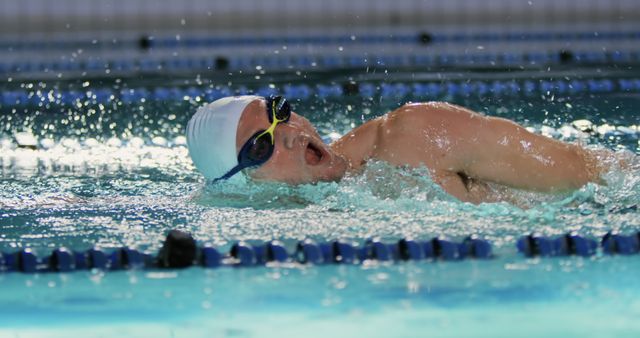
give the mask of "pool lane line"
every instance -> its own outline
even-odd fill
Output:
[[[318,243],[310,239],[298,242],[294,253],[289,253],[282,242],[275,240],[258,244],[252,244],[242,241],[233,244],[229,252],[224,253],[209,245],[198,245],[189,233],[173,229],[167,236],[163,246],[155,256],[127,247],[120,248],[109,252],[94,248],[84,251],[74,251],[63,247],[53,250],[50,255],[39,257],[29,248],[12,253],[0,254],[0,271],[29,273],[62,272],[97,269],[107,271],[111,270],[181,268],[196,266],[214,268],[227,266],[238,267],[262,266],[272,263],[293,263],[318,265],[331,264],[360,264],[367,261],[390,262],[435,260],[456,261],[467,259],[489,259],[493,257],[491,243],[475,236],[469,236],[459,243],[439,236],[427,241],[421,241],[405,238],[393,243],[387,243],[374,239],[365,241],[362,246],[350,241],[340,240]]]
[[[259,69],[270,72],[300,70],[308,71],[350,69],[391,69],[399,67],[412,67],[430,71],[460,67],[495,69],[565,65],[579,66],[598,65],[622,66],[640,63],[640,53],[636,50],[582,50],[559,49],[553,50],[530,52],[476,52],[428,54],[418,51],[412,54],[404,54],[398,55],[369,53],[365,55],[357,54],[332,54],[310,55],[304,54],[282,55],[227,55],[223,54],[202,56],[195,55],[181,56],[150,56],[140,55],[124,58],[112,57],[81,60],[75,59],[51,60],[31,60],[23,58],[11,61],[0,62],[0,74],[9,77],[24,74],[38,75],[39,74],[64,75],[65,73],[114,77],[124,77],[133,75],[166,74],[197,72],[255,72]]]
[[[601,247],[603,254],[610,255],[628,255],[640,253],[640,232],[629,235],[625,235],[615,232],[610,231],[601,238],[599,243],[592,239],[584,237],[572,232],[564,235],[553,238],[543,236],[539,234],[532,234],[522,237],[518,240],[516,245],[518,251],[527,257],[548,257],[574,255],[586,257],[595,255],[598,247]]]
[[[480,80],[458,81],[449,80],[438,82],[431,81],[378,83],[365,81],[361,82],[352,81],[341,83],[311,85],[307,84],[287,84],[277,87],[267,85],[252,89],[242,86],[236,88],[226,87],[209,88],[205,87],[158,86],[150,89],[143,87],[121,89],[103,88],[89,89],[85,91],[73,90],[26,90],[22,89],[12,90],[5,90],[0,93],[0,106],[12,107],[17,106],[37,106],[48,105],[50,109],[55,105],[72,107],[113,103],[136,104],[152,101],[171,102],[210,102],[226,96],[251,94],[265,96],[280,94],[294,100],[323,99],[346,97],[393,99],[409,97],[428,100],[447,99],[458,97],[518,97],[585,94],[608,93],[640,93],[640,78],[585,78],[587,79],[527,80],[498,80],[484,81]]]
[[[178,230],[172,230],[168,234],[162,247],[156,256],[126,247],[108,252],[95,248],[84,251],[73,251],[63,247],[53,250],[50,255],[40,258],[30,249],[26,248],[14,253],[0,255],[0,272],[44,273],[49,272],[66,272],[97,269],[107,271],[138,269],[175,269],[199,266],[206,268],[264,266],[273,263],[292,263],[317,265],[334,264],[362,264],[366,262],[439,261],[459,261],[467,259],[490,259],[495,257],[490,242],[475,236],[469,236],[459,243],[438,236],[424,242],[404,237],[395,243],[386,243],[376,239],[370,239],[359,245],[351,241],[339,240],[318,243],[310,239],[299,241],[293,253],[289,253],[281,241],[274,240],[254,245],[243,241],[233,244],[227,254],[209,245],[199,246],[191,234]],[[625,235],[615,232],[608,232],[598,241],[571,232],[557,237],[546,237],[535,233],[521,237],[516,244],[517,251],[527,257],[562,257],[573,256],[590,257],[596,255],[599,249],[606,255],[628,255],[640,253],[640,232],[629,235]]]

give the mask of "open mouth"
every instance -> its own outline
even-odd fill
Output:
[[[319,164],[322,160],[324,156],[324,154],[322,150],[311,142],[309,142],[306,147],[305,152],[305,159],[308,165],[315,165]]]

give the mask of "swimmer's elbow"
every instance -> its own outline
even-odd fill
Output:
[[[583,148],[579,146],[575,146],[574,151],[574,157],[576,158],[576,162],[580,163],[581,167],[583,185],[589,182],[595,183],[601,185],[607,185],[607,183],[603,177],[604,173],[609,169],[611,153],[606,151],[604,152],[597,152]]]

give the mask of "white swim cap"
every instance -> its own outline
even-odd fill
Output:
[[[236,139],[238,124],[243,111],[253,101],[264,98],[258,96],[238,96],[222,98],[198,108],[188,123],[186,131],[187,143],[190,155],[196,167],[207,179],[211,180],[221,177],[238,164],[236,146]]]

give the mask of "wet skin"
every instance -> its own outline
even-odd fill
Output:
[[[528,190],[556,192],[576,189],[589,182],[599,182],[606,153],[597,154],[573,144],[568,144],[529,132],[522,127],[506,119],[484,116],[459,106],[440,102],[430,102],[405,105],[379,118],[369,121],[350,132],[329,146],[324,144],[314,127],[303,117],[293,112],[289,122],[278,124],[275,130],[275,150],[271,158],[263,165],[248,172],[256,180],[273,180],[295,184],[339,180],[346,172],[358,172],[368,160],[375,159],[385,161],[395,166],[422,167],[428,168],[432,177],[445,191],[461,200],[475,203],[496,201],[502,199],[487,183]],[[238,151],[250,136],[259,130],[268,128],[269,124],[263,100],[256,100],[245,108],[239,123],[236,144]]]
[[[274,152],[268,161],[257,168],[248,170],[251,177],[258,180],[268,180],[284,182],[292,184],[313,183],[320,181],[335,181],[343,177],[347,169],[347,162],[344,157],[334,151],[324,143],[312,124],[304,117],[292,112],[290,119],[287,123],[279,123],[274,131],[275,143]],[[267,114],[264,100],[256,100],[246,107],[239,121],[236,139],[236,151],[238,152],[251,136],[259,130],[266,130],[270,125]]]

